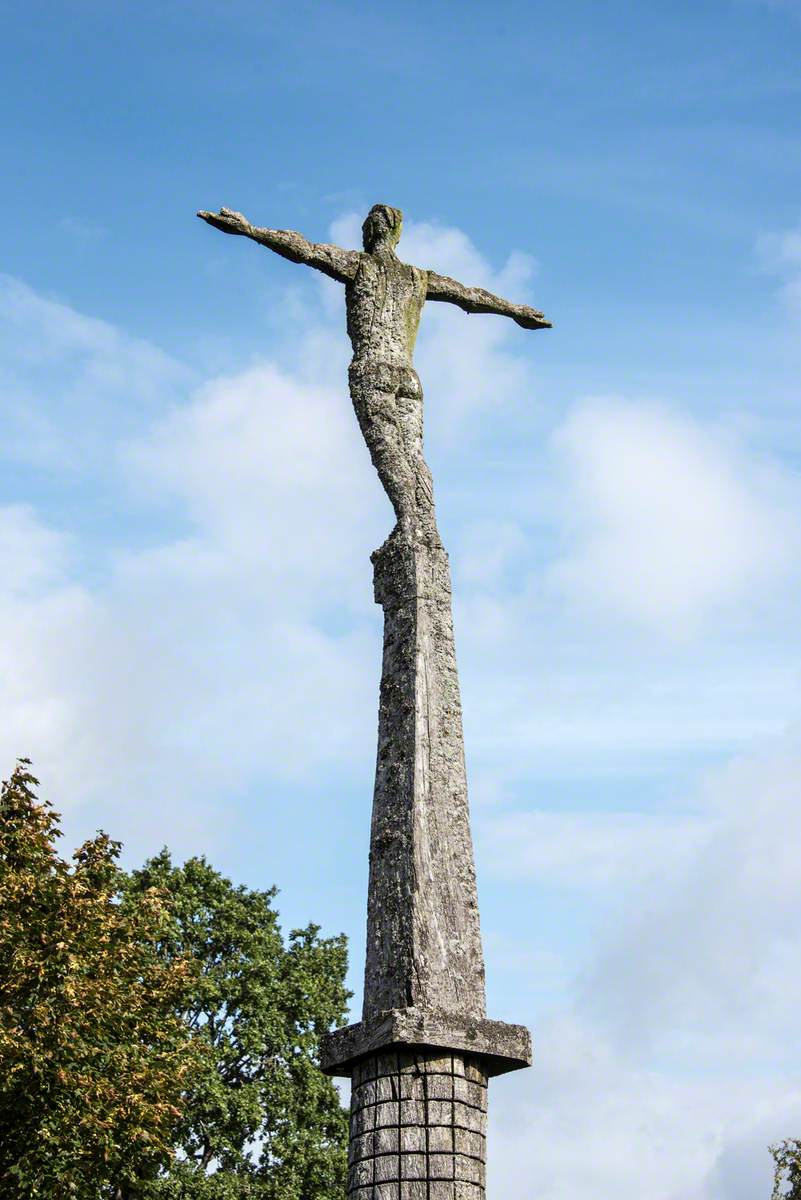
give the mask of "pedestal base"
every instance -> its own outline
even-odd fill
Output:
[[[352,1081],[348,1184],[348,1200],[485,1200],[487,1073],[481,1061],[469,1055],[393,1050],[363,1057],[353,1068]]]

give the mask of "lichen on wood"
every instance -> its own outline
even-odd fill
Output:
[[[254,227],[242,214],[226,209],[197,215],[223,232],[248,237],[294,262],[308,265],[344,284],[348,332],[353,351],[348,377],[353,408],[373,463],[395,511],[397,524],[373,558],[376,599],[384,609],[384,638],[371,840],[363,1020],[324,1039],[321,1052],[325,1072],[353,1076],[349,1200],[483,1200],[487,1077],[529,1065],[531,1050],[527,1030],[486,1019],[484,968],[469,817],[460,699],[453,632],[449,562],[437,531],[432,480],[423,452],[423,390],[412,359],[425,300],[451,302],[469,313],[493,313],[511,318],[525,330],[550,327],[542,312],[401,261],[396,254],[403,214],[389,205],[374,205],[363,224],[363,251],[313,243],[294,231]],[[470,1106],[465,1099],[470,1088],[480,1089],[481,1103]]]

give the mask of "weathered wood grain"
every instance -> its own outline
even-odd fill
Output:
[[[344,284],[348,334],[354,351],[347,378],[354,410],[372,461],[396,513],[397,525],[374,557],[376,599],[384,609],[384,637],[371,839],[363,1022],[323,1038],[320,1065],[329,1073],[353,1076],[348,1191],[350,1200],[484,1200],[487,1077],[528,1065],[532,1052],[527,1030],[486,1019],[484,969],[466,783],[461,708],[453,633],[449,563],[436,526],[432,478],[423,453],[423,391],[412,362],[416,336],[425,300],[448,301],[471,313],[497,313],[530,330],[550,326],[541,312],[400,260],[395,252],[402,228],[402,212],[385,204],[374,205],[363,224],[363,252],[310,242],[298,232],[255,227],[241,214],[228,209],[197,215],[222,232],[247,237],[292,261],[310,266]]]
[[[461,1054],[421,1053],[397,1051],[366,1057],[354,1068],[351,1101],[351,1130],[348,1183],[348,1200],[410,1200],[421,1195],[426,1200],[435,1195],[445,1200],[483,1200],[485,1186],[487,1081],[481,1061]]]

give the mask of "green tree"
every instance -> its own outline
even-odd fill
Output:
[[[21,760],[0,794],[0,1193],[22,1200],[125,1198],[139,1195],[144,1182],[155,1177],[172,1159],[173,1132],[183,1096],[200,1064],[191,1033],[176,1011],[194,965],[176,953],[165,960],[157,948],[172,924],[163,894],[146,887],[120,901],[122,873],[116,864],[120,846],[102,833],[82,846],[68,863],[55,852],[60,820],[48,803],[38,803],[28,760]]]
[[[801,1139],[790,1139],[770,1148],[775,1164],[775,1179],[772,1200],[801,1200]]]
[[[276,890],[256,891],[233,885],[200,857],[177,867],[166,849],[130,876],[129,889],[142,895],[169,893],[174,920],[173,932],[160,943],[165,963],[180,962],[189,954],[197,965],[182,1002],[182,1017],[205,1045],[204,1068],[187,1093],[177,1128],[178,1159],[148,1195],[179,1200],[340,1200],[345,1193],[347,1120],[334,1085],[319,1071],[317,1049],[321,1034],[344,1019],[349,994],[344,984],[347,961],[345,937],[321,938],[316,925],[292,932],[285,944],[273,904]]]

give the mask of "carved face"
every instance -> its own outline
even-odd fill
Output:
[[[400,238],[402,226],[402,212],[387,205],[377,204],[372,207],[362,227],[364,249],[369,253],[373,252],[380,247],[394,249]]]

